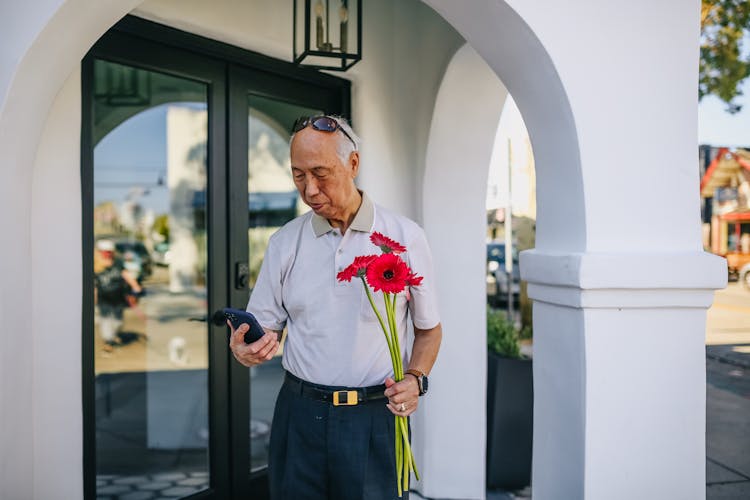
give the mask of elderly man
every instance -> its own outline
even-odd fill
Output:
[[[343,118],[328,116],[302,117],[295,123],[291,145],[291,170],[301,198],[313,210],[291,221],[271,237],[260,273],[246,310],[254,314],[267,333],[259,341],[246,345],[242,340],[247,324],[232,332],[230,345],[236,359],[245,366],[254,366],[272,358],[278,352],[282,329],[288,328],[282,363],[287,373],[276,403],[270,441],[269,476],[272,499],[382,499],[397,498],[393,415],[408,416],[418,409],[419,397],[427,392],[427,375],[435,362],[442,336],[436,302],[431,257],[423,230],[410,220],[374,204],[364,192],[357,190],[354,182],[360,165],[357,137]],[[410,268],[424,277],[422,284],[400,295],[396,313],[402,346],[406,346],[407,318],[414,324],[414,339],[410,357],[405,348],[402,356],[408,371],[403,380],[395,383],[388,348],[360,281],[338,282],[335,276],[357,256],[378,253],[368,237],[375,230],[407,246],[403,256]],[[357,405],[335,405],[332,392],[343,389],[357,390]]]

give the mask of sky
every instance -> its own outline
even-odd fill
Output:
[[[733,115],[725,111],[726,105],[718,98],[710,95],[703,98],[698,106],[698,132],[699,144],[705,144],[715,146],[742,147],[750,148],[750,77],[744,81],[740,87],[744,95],[737,98],[736,102],[743,106],[741,111]]]
[[[140,194],[138,202],[147,209],[151,209],[157,214],[168,211],[168,192],[166,186],[157,186],[159,177],[166,175],[166,117],[167,105],[152,108],[138,114],[125,121],[106,136],[96,146],[94,152],[95,163],[94,182],[94,200],[95,206],[104,201],[113,201],[119,204],[127,198],[134,185],[142,185],[148,188]]]
[[[511,198],[514,209],[513,213],[525,213],[529,211],[528,186],[529,180],[524,175],[523,168],[528,164],[530,151],[527,145],[529,141],[527,130],[521,114],[512,96],[508,94],[503,107],[496,134],[495,142],[489,167],[487,196],[486,205],[487,209],[505,207],[507,203],[508,153],[508,143],[511,142],[513,171],[513,191]]]

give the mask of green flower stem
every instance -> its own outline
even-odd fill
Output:
[[[395,368],[398,358],[394,354],[394,350],[384,322],[382,317],[376,306],[371,292],[364,276],[362,276],[361,279],[363,283],[366,293],[368,299],[372,308],[375,313],[386,339],[390,354],[392,363]]]
[[[398,492],[400,498],[402,495],[401,476],[404,458],[402,437],[397,430],[394,434],[395,436],[396,464],[397,480]],[[398,416],[395,416],[396,422],[396,426],[398,426]]]
[[[403,370],[403,362],[401,358],[401,353],[395,317],[395,306],[397,294],[388,294],[384,293],[384,297],[386,306],[387,317],[389,322],[389,327],[391,336],[391,340],[390,342],[393,347],[396,354],[397,363],[394,363],[395,381],[401,381],[404,375]]]
[[[394,321],[394,313],[391,306],[390,296],[391,294],[383,292],[386,309],[386,315],[388,323],[389,337],[389,344],[391,347],[395,381],[398,382],[402,379],[402,375],[399,370],[400,347],[399,347],[398,343],[394,343],[393,327]]]
[[[405,448],[404,455],[408,458],[407,462],[409,463],[410,468],[414,471],[416,479],[420,480],[419,474],[413,454],[409,443],[407,427],[408,426],[406,417],[398,417],[401,421],[401,425],[398,427],[402,434],[402,438]]]
[[[386,312],[387,325],[377,308],[371,291],[364,276],[361,277],[367,297],[383,332],[389,349],[394,372],[394,378],[397,382],[403,380],[404,372],[395,314],[397,301],[397,293],[383,293]],[[409,491],[410,471],[414,472],[416,479],[420,479],[415,460],[409,441],[408,430],[408,421],[406,417],[394,416],[395,423],[394,441],[398,496],[402,497],[403,493]]]

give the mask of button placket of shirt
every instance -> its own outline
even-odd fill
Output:
[[[336,273],[343,271],[347,266],[351,264],[353,260],[353,256],[348,255],[345,249],[351,238],[350,236],[351,230],[348,230],[341,238],[340,233],[335,233],[339,238],[334,257]],[[336,281],[337,287],[342,288],[349,286],[352,283]]]
[[[343,271],[348,264],[344,262],[342,256],[343,252],[342,247],[344,239],[338,230],[335,229],[330,233],[333,239],[332,246],[336,249],[334,253],[334,278],[337,287],[341,287],[346,285],[346,282],[341,282],[335,277],[339,272]]]

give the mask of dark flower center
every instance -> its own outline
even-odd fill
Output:
[[[393,278],[394,276],[394,272],[391,270],[386,270],[383,274],[384,278],[389,280]]]

